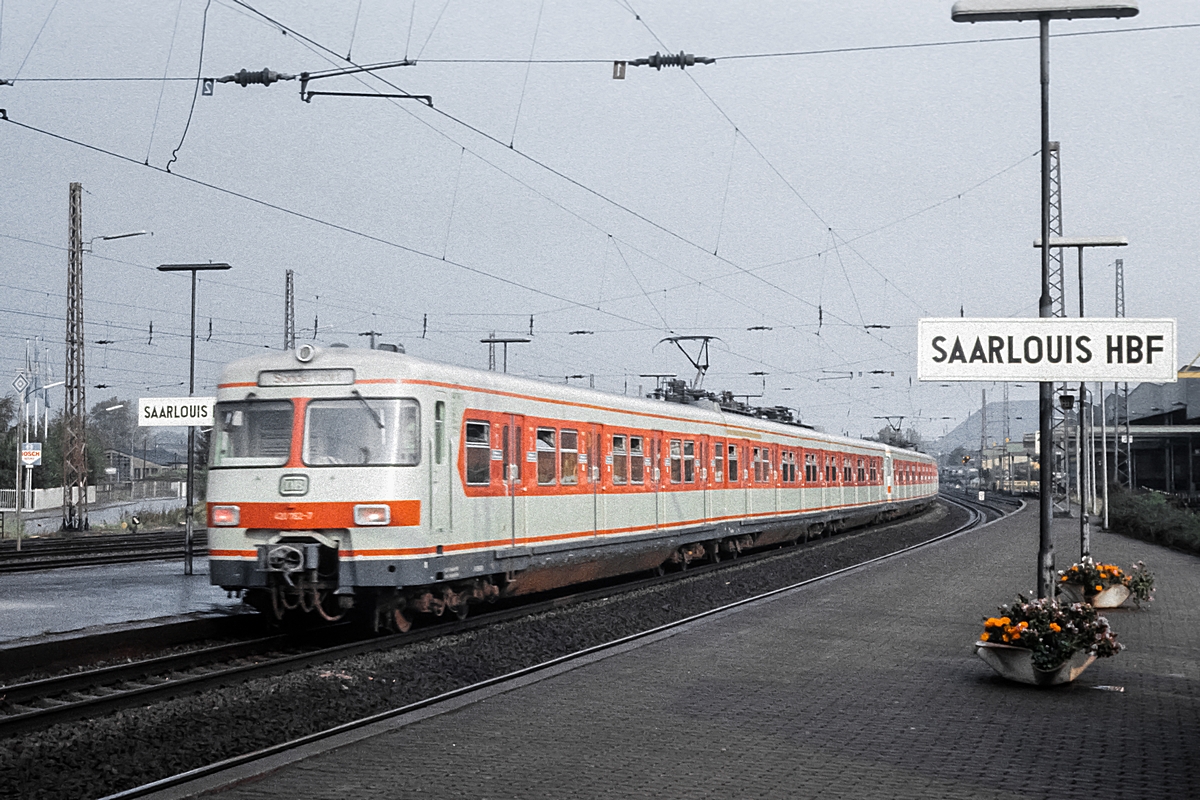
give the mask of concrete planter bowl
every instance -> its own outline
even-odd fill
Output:
[[[975,645],[977,655],[1003,677],[1016,682],[1040,686],[1052,686],[1074,681],[1097,658],[1094,653],[1080,651],[1053,670],[1040,670],[1032,665],[1032,653],[1029,649],[1002,644],[978,641]]]
[[[1071,603],[1090,603],[1095,609],[1109,609],[1121,607],[1126,604],[1131,595],[1130,589],[1123,584],[1114,584],[1093,595],[1085,594],[1083,586],[1073,583],[1060,583],[1058,587],[1060,594]]]

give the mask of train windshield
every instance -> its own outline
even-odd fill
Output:
[[[367,398],[357,395],[353,399],[313,400],[307,406],[303,453],[303,461],[309,466],[332,465],[379,465],[416,466],[420,460],[420,428],[419,405],[416,400]]]
[[[244,401],[217,403],[215,410],[215,422],[211,447],[210,464],[213,468],[283,466],[288,460],[292,429],[293,408],[291,401]]]

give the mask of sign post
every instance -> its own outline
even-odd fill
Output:
[[[1066,318],[1042,316],[1035,319],[989,318],[936,318],[918,320],[918,380],[927,381],[1039,382],[1041,533],[1039,564],[1039,597],[1052,596],[1052,544],[1049,534],[1048,504],[1052,479],[1050,459],[1048,387],[1055,383],[1095,381],[1173,383],[1177,380],[1176,320],[1172,319],[1100,318]],[[1081,548],[1085,553],[1089,547],[1086,526],[1082,528]]]
[[[193,575],[193,508],[192,481],[194,434],[196,427],[212,427],[214,420],[215,397],[182,397],[178,398],[139,398],[137,408],[138,426],[188,426],[188,447],[187,500],[185,522],[185,575]]]
[[[1092,318],[983,319],[955,318],[918,320],[918,379],[923,381],[1054,382],[1108,381],[1175,382],[1177,378],[1176,355],[1176,325],[1174,319]]]

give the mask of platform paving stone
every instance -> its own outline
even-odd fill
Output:
[[[675,635],[298,762],[216,794],[225,800],[308,797],[399,798],[947,798],[1200,798],[1200,559],[1108,533],[1093,532],[1093,555],[1126,567],[1141,558],[1157,576],[1157,599],[1142,610],[1117,610],[1107,614],[1127,651],[1095,663],[1072,685],[1047,689],[1006,683],[972,653],[982,618],[1036,585],[1037,503],[988,528],[692,625]],[[1056,520],[1056,565],[1063,568],[1078,558],[1078,520]]]

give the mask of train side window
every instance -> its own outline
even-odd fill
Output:
[[[630,455],[630,481],[634,484],[644,484],[644,470],[645,466],[642,437],[634,436],[629,437]]]
[[[445,405],[444,401],[437,401],[435,404],[435,424],[434,449],[435,463],[439,464],[443,463],[444,454],[445,424]]]
[[[474,421],[467,421],[466,426],[465,446],[466,450],[466,480],[468,485],[487,485],[490,481],[490,426],[488,422]]]
[[[682,480],[682,444],[681,440],[670,440],[669,445],[670,482],[679,484]]]
[[[537,478],[539,485],[549,485],[555,483],[557,450],[556,445],[556,430],[547,428],[538,428],[536,432],[537,466]]]
[[[728,444],[728,473],[727,471],[728,482],[737,482],[739,478],[738,446],[734,444]]]
[[[577,431],[564,429],[560,434],[560,482],[564,485],[574,485],[578,483],[578,468],[579,460]]]
[[[818,479],[818,469],[815,454],[809,453],[805,453],[805,481],[809,483],[816,483]]]
[[[859,483],[864,483],[866,479],[866,474],[864,461],[861,457],[857,461],[857,479]]]
[[[843,481],[850,484],[853,480],[853,473],[851,461],[848,456],[843,456]]]
[[[869,458],[869,476],[871,484],[875,484],[877,479],[877,475],[876,460],[873,458]]]
[[[721,482],[724,478],[724,446],[722,442],[716,441],[713,446],[714,459],[713,466],[714,473],[713,478],[715,482]]]
[[[612,452],[612,479],[614,484],[623,485],[627,484],[629,461],[626,446],[626,437],[622,435],[614,435],[612,439],[613,443]]]
[[[695,442],[688,440],[683,442],[683,475],[685,483],[693,483],[695,480]]]

